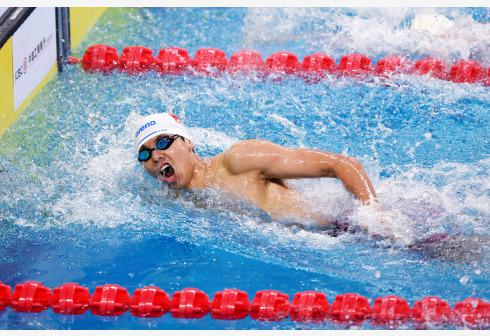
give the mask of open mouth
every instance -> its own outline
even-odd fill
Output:
[[[174,173],[173,167],[169,164],[165,164],[161,169],[161,173],[166,177],[171,177]]]
[[[167,163],[163,165],[160,170],[160,174],[161,174],[159,179],[164,182],[171,183],[175,183],[176,181],[176,177],[175,172],[172,166],[168,163]]]

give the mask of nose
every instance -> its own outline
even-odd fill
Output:
[[[163,158],[165,158],[165,155],[163,151],[161,150],[153,150],[152,153],[151,159],[157,162],[158,161]]]

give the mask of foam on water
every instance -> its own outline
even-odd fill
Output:
[[[208,229],[211,224],[204,213],[198,211],[200,219],[194,220],[195,199],[191,196],[183,198],[159,185],[144,173],[133,157],[131,141],[135,117],[141,112],[132,109],[122,127],[104,127],[83,142],[89,143],[96,155],[89,154],[84,145],[78,146],[68,141],[61,144],[65,151],[71,150],[72,159],[53,162],[54,169],[61,169],[62,175],[47,171],[46,167],[32,167],[30,172],[23,173],[36,177],[38,192],[45,194],[51,201],[38,207],[37,213],[49,214],[52,220],[45,222],[46,215],[36,219],[29,214],[15,215],[15,223],[26,225],[67,225],[71,223],[112,227],[122,225],[140,229],[156,226],[162,234],[181,235],[177,228],[183,224],[173,220],[167,226],[160,223],[170,213],[172,218],[180,208],[184,213],[177,219],[185,221],[191,242],[198,243],[205,236],[210,242],[234,232],[241,242],[261,232],[261,241],[273,239],[280,245],[288,245],[295,241],[309,250],[321,246],[328,247],[334,242],[345,238],[334,238],[322,233],[290,229],[259,214],[251,207],[237,217],[236,206],[230,211],[228,202],[215,195],[205,194],[199,202],[208,211],[211,207],[219,218],[225,218],[229,223],[213,227],[214,235]],[[470,163],[440,163],[428,168],[412,165],[395,167],[388,179],[378,179],[383,168],[376,159],[365,156],[361,160],[372,177],[381,203],[382,211],[358,206],[337,180],[314,180],[295,181],[291,184],[301,191],[310,204],[332,218],[347,221],[366,230],[369,234],[390,237],[402,245],[409,245],[419,238],[438,232],[463,232],[467,234],[486,234],[489,224],[485,220],[489,181],[488,170],[489,160],[485,159]],[[264,91],[259,89],[250,95],[257,106],[252,107],[259,123],[270,123],[272,129],[283,129],[297,147],[308,146],[305,136],[308,132],[303,122],[279,112],[267,114],[260,110],[269,108]],[[207,78],[197,81],[201,94],[197,94],[197,100],[209,106],[221,109],[223,100],[233,100],[236,95],[243,97],[252,89],[239,80],[227,78],[209,83]],[[199,151],[207,155],[216,154],[240,139],[214,129],[190,126],[190,130]],[[179,101],[188,103],[192,90],[184,92],[170,82],[154,89],[154,97],[162,100],[168,112],[180,112]],[[423,90],[435,100],[447,101],[448,96],[463,98],[465,91],[456,86],[453,95],[435,85],[419,89],[415,80],[414,86],[402,90]],[[294,94],[286,84],[281,94],[289,107],[304,113],[307,102]],[[33,193],[36,184],[22,183],[14,188],[11,210],[27,192]],[[334,115],[323,107],[312,109],[311,113],[323,116],[320,129],[340,125],[327,122]],[[394,132],[379,117],[374,127],[379,139],[389,138]],[[89,112],[87,123],[93,127],[101,122],[105,111]],[[127,105],[138,107],[138,98],[126,97],[123,101],[113,103],[117,106]],[[61,178],[71,187],[60,192],[54,179]],[[483,98],[484,94],[478,88],[466,94],[466,98],[473,97]],[[66,128],[58,133],[60,139],[72,137],[72,130]],[[170,204],[178,208],[169,209],[166,201],[170,197]],[[456,113],[453,109],[442,113]],[[145,211],[148,204],[153,211]],[[186,113],[180,113],[185,122]],[[153,106],[148,113],[157,111]],[[375,84],[365,83],[367,88]],[[425,141],[433,141],[425,135]],[[349,134],[351,126],[346,125]],[[340,88],[347,83],[339,83]],[[222,248],[230,249],[226,244]]]
[[[323,51],[337,58],[346,53],[359,52],[375,58],[389,54],[397,54],[411,56],[434,56],[449,62],[459,58],[470,58],[486,62],[490,59],[490,42],[480,37],[490,36],[490,25],[486,22],[476,21],[470,14],[459,9],[431,8],[345,8],[341,9],[297,8],[248,9],[244,20],[245,44],[249,46],[286,44],[303,46],[301,52]]]
[[[54,204],[45,206],[45,210],[62,220],[57,224],[79,223],[89,225],[108,226],[127,225],[149,229],[156,226],[164,234],[179,234],[177,227],[182,228],[182,223],[167,218],[168,224],[163,226],[160,222],[176,204],[183,208],[185,221],[193,235],[188,237],[194,243],[199,243],[204,238],[214,241],[230,233],[231,226],[240,228],[232,231],[243,240],[259,233],[263,236],[257,240],[268,241],[275,239],[277,243],[287,245],[295,241],[309,249],[326,248],[339,239],[314,230],[293,230],[256,213],[252,208],[236,216],[238,206],[229,207],[235,201],[229,201],[218,194],[206,193],[201,196],[180,196],[173,191],[163,188],[144,173],[138,163],[134,161],[130,141],[120,142],[121,138],[130,140],[136,113],[131,112],[122,133],[111,133],[103,130],[95,138],[95,143],[102,136],[107,139],[105,147],[110,149],[103,154],[92,157],[85,157],[86,162],[71,172],[73,188],[61,194]],[[376,187],[382,210],[359,206],[338,181],[329,179],[299,180],[292,183],[304,196],[312,206],[333,218],[349,222],[367,230],[369,234],[390,237],[402,245],[412,244],[416,239],[433,233],[446,232],[486,235],[489,223],[481,220],[489,214],[483,204],[488,204],[489,177],[488,172],[490,160],[485,159],[472,164],[442,163],[430,168],[405,167],[388,179],[378,179],[379,167],[370,165],[369,161],[365,162]],[[190,127],[190,131],[198,149],[216,152],[224,150],[239,139],[208,129]],[[214,209],[218,217],[227,219],[211,229],[205,212]],[[298,132],[295,126],[285,119],[271,116],[292,129],[292,133]],[[196,219],[193,208],[197,205],[204,208]],[[447,181],[437,186],[436,181]],[[151,211],[144,211],[149,204]],[[18,222],[27,222],[18,217]]]

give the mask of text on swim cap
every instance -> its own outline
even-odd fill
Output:
[[[136,138],[142,131],[151,126],[156,125],[156,121],[153,120],[149,122],[140,127],[137,131],[135,135]]]

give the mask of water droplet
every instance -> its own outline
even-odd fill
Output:
[[[475,274],[480,275],[481,274],[481,270],[480,269],[476,269],[474,272]]]
[[[469,277],[466,275],[460,278],[460,282],[462,285],[466,285],[468,282],[469,281]]]
[[[381,274],[381,272],[380,271],[376,271],[375,274],[375,276],[378,280],[380,278]]]

